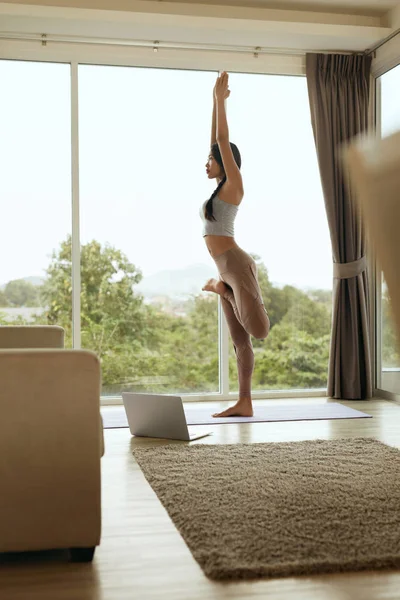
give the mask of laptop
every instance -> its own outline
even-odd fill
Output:
[[[190,441],[195,440],[210,435],[210,432],[190,432],[188,428],[184,411],[182,399],[180,396],[150,394],[142,393],[123,392],[122,396],[131,434],[135,436],[139,436]]]

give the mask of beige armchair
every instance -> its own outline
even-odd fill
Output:
[[[92,561],[95,548],[100,542],[101,528],[101,495],[100,460],[103,449],[102,429],[99,425],[100,417],[99,406],[101,378],[99,360],[95,354],[88,351],[63,349],[64,331],[56,327],[0,327],[0,486],[0,552],[13,552],[68,548],[73,561]],[[27,348],[31,343],[42,348]]]
[[[6,349],[15,348],[64,348],[64,328],[57,326],[0,326],[0,348]]]

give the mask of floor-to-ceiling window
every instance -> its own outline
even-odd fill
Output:
[[[217,298],[201,293],[202,283],[216,271],[202,240],[198,207],[212,190],[203,170],[208,152],[214,73],[135,68],[79,66],[80,175],[82,263],[82,344],[103,355],[104,393],[114,395],[124,389],[192,393],[219,392]],[[231,137],[242,151],[245,197],[237,221],[237,242],[258,257],[260,282],[273,326],[267,342],[253,342],[256,350],[255,390],[324,388],[326,384],[329,347],[332,267],[330,244],[311,127],[305,78],[258,75],[232,74],[228,109]],[[230,391],[237,390],[236,364],[230,343]]]
[[[103,389],[104,394],[117,395],[123,390],[193,393],[219,392],[218,327],[218,299],[201,293],[202,284],[213,275],[213,264],[202,239],[199,207],[211,191],[205,172],[211,129],[212,96],[215,74],[208,72],[140,68],[79,66],[80,195],[81,205],[82,345],[102,355]]]
[[[383,276],[381,276],[381,284],[378,288],[381,309],[378,318],[380,322],[380,341],[380,357],[378,357],[378,364],[380,371],[378,375],[378,388],[394,393],[400,394],[400,348],[391,314],[391,305],[387,287]],[[388,136],[396,131],[400,130],[400,64],[380,77],[380,113],[381,133],[382,137]]]
[[[1,171],[0,182],[1,216],[0,254],[2,258],[0,268],[0,324],[61,324],[71,331],[72,300],[70,238],[71,232],[71,144],[70,65],[63,64],[0,60],[0,157]],[[72,345],[71,336],[67,335],[66,345]]]
[[[232,140],[236,142],[242,151],[245,195],[237,222],[237,242],[257,257],[259,276],[272,327],[269,336],[265,342],[254,341],[256,359],[254,377],[254,389],[300,389],[325,388],[327,379],[331,316],[332,263],[330,238],[321,187],[311,123],[306,79],[302,77],[269,76],[248,74],[233,74],[230,78],[232,92],[229,101],[229,115]],[[233,379],[236,368],[233,353],[231,349],[231,373]],[[236,380],[231,387],[237,389]]]
[[[212,91],[217,72],[203,71],[88,65],[78,65],[81,288],[73,289],[80,297],[81,310],[80,321],[82,347],[96,351],[102,360],[103,396],[119,396],[122,390],[203,395],[238,390],[233,344],[225,345],[226,329],[216,296],[200,291],[205,281],[218,273],[203,241],[199,208],[214,188],[205,173],[211,130]],[[231,138],[242,151],[245,196],[237,217],[236,236],[239,245],[256,257],[263,297],[271,319],[271,333],[265,342],[254,341],[256,360],[253,389],[258,392],[265,390],[317,390],[326,387],[330,333],[332,265],[331,250],[310,119],[305,77],[260,75],[233,73],[230,77],[231,96],[227,104]],[[0,293],[2,319],[59,324],[66,328],[68,344],[72,340],[71,227],[71,126],[70,69],[69,65],[1,61],[3,82],[11,78],[0,101],[6,144],[1,145],[7,167],[1,196],[11,198],[7,208],[7,237],[2,238],[4,255],[10,256],[0,282],[5,284]],[[25,290],[26,298],[17,305],[10,294]],[[229,377],[221,366],[229,361]]]

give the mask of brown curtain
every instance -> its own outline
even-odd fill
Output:
[[[333,303],[332,328],[328,380],[328,396],[343,399],[363,399],[372,397],[371,353],[370,348],[368,273],[365,252],[366,240],[360,217],[351,198],[344,174],[340,155],[342,144],[367,129],[370,83],[371,57],[360,55],[340,55],[306,54],[306,71],[312,124],[332,245],[333,269]]]

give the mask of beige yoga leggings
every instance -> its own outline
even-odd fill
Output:
[[[257,265],[250,255],[237,246],[214,258],[221,280],[227,285],[227,291],[221,298],[222,305],[232,339],[237,359],[239,386],[239,397],[251,397],[251,380],[254,367],[254,354],[250,336],[260,339],[265,339],[268,335],[270,327],[270,321],[262,299],[261,291],[257,279]]]

